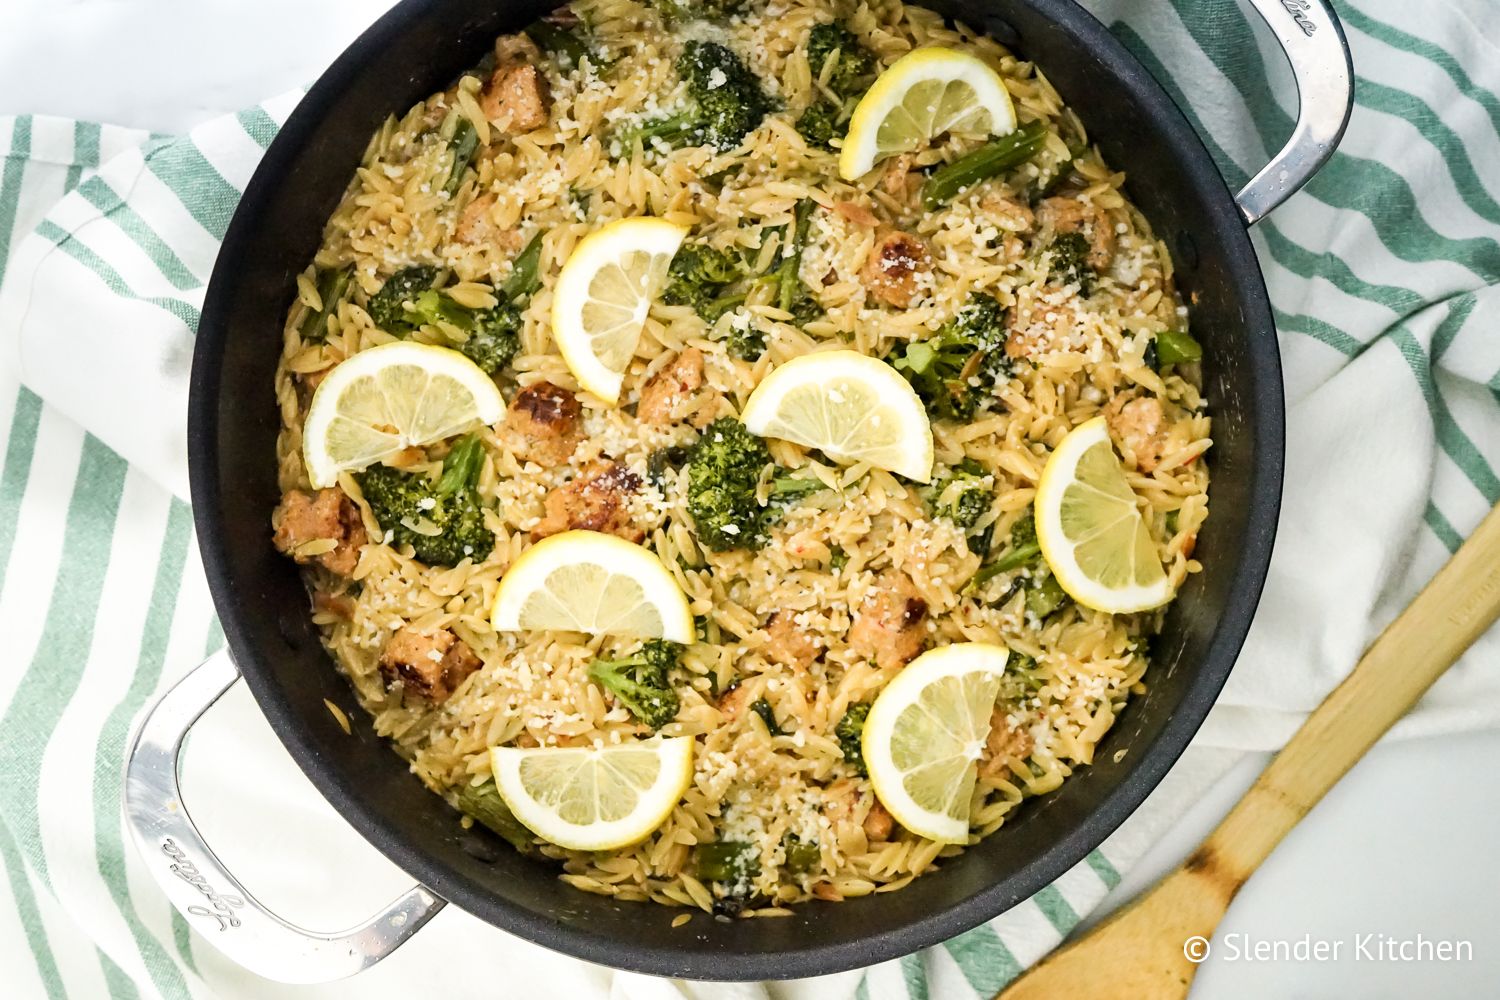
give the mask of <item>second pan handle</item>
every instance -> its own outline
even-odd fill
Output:
[[[1328,0],[1249,0],[1276,36],[1290,63],[1299,94],[1299,115],[1293,134],[1286,144],[1235,198],[1246,223],[1253,226],[1300,189],[1332,157],[1346,129],[1353,108],[1354,92],[1352,56],[1341,24]]]

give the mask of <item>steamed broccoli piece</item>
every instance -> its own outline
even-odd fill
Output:
[[[1025,604],[1027,611],[1038,619],[1045,619],[1064,605],[1070,599],[1050,570],[1033,577],[1026,591]]]
[[[437,484],[421,474],[406,473],[384,465],[374,466],[359,475],[360,488],[378,523],[396,544],[411,544],[416,558],[431,565],[453,566],[467,557],[481,563],[494,550],[494,534],[485,524],[482,507],[475,487],[483,460],[482,445],[475,434],[461,439],[445,458],[443,474]]]
[[[814,78],[820,80],[826,68],[829,74],[827,85],[838,100],[821,99],[809,106],[797,120],[794,126],[809,146],[831,150],[832,139],[841,138],[847,133],[848,123],[842,112],[870,85],[875,69],[875,59],[872,53],[861,45],[855,35],[840,25],[825,22],[810,30],[807,42],[808,63]]]
[[[1007,335],[1003,308],[997,300],[986,294],[974,294],[951,322],[943,326],[932,338],[907,344],[887,359],[904,375],[924,402],[931,416],[963,420],[972,419],[984,394],[984,382],[992,383],[1009,374],[1011,365],[1003,349]]]
[[[694,446],[688,462],[688,509],[694,520],[698,542],[714,552],[738,548],[758,549],[766,543],[770,527],[783,516],[787,508],[807,495],[827,488],[820,480],[783,473],[773,477],[768,501],[763,505],[757,496],[761,475],[772,461],[766,442],[747,431],[739,421],[725,417],[711,423]]]
[[[617,137],[628,150],[638,141],[644,145],[658,139],[673,147],[700,143],[724,152],[736,148],[775,106],[742,61],[728,47],[712,42],[688,41],[677,63],[678,75],[686,81],[689,100],[687,108],[676,114],[645,123],[620,133]]]
[[[667,20],[675,22],[695,20],[722,20],[738,12],[745,4],[745,0],[651,0],[651,5],[656,7]]]
[[[756,490],[762,472],[771,461],[770,452],[764,440],[752,434],[737,420],[725,416],[710,424],[694,448],[688,467],[688,509],[693,518],[698,541],[714,552],[740,548],[758,548],[765,543],[765,509],[757,501]]]
[[[1160,331],[1150,346],[1155,352],[1155,363],[1150,366],[1156,369],[1167,366],[1201,361],[1203,354],[1203,349],[1200,343],[1184,330],[1168,330]]]
[[[629,710],[643,724],[657,731],[674,720],[680,706],[679,696],[670,683],[669,672],[679,665],[682,649],[679,644],[663,639],[647,640],[634,654],[615,660],[597,659],[590,664],[589,676]]]
[[[389,333],[403,337],[424,325],[456,329],[467,336],[456,348],[491,376],[507,365],[518,351],[523,324],[521,304],[540,287],[539,267],[543,232],[538,232],[514,259],[511,274],[497,290],[501,303],[488,309],[473,309],[463,306],[446,293],[433,287],[437,277],[437,269],[424,266],[406,268],[392,276],[371,299],[367,310],[376,324]]]
[[[835,735],[845,760],[859,776],[869,776],[862,751],[862,732],[871,704],[862,702],[851,705],[835,727]]]
[[[1048,248],[1051,259],[1051,275],[1058,284],[1077,284],[1082,295],[1086,297],[1091,294],[1097,277],[1096,272],[1087,262],[1091,248],[1089,240],[1080,232],[1058,234]]]
[[[734,357],[749,361],[755,361],[764,353],[767,347],[765,332],[748,325],[742,328],[731,325],[730,331],[725,340],[726,349]],[[740,296],[740,301],[743,302],[744,296]]]
[[[392,275],[370,299],[367,306],[367,312],[378,327],[394,336],[402,336],[416,329],[420,324],[407,311],[406,306],[413,303],[421,294],[430,290],[437,280],[437,269],[429,266],[411,266],[403,269]]]
[[[476,312],[468,339],[457,348],[487,374],[493,375],[506,366],[519,350],[519,335],[524,323],[518,307],[503,304],[493,308]]]
[[[713,323],[725,310],[725,289],[744,276],[743,262],[739,255],[727,250],[716,249],[705,244],[689,244],[679,249],[669,266],[669,283],[661,296],[661,301],[668,305],[690,305],[706,322]],[[740,302],[745,296],[738,296]]]
[[[857,36],[842,26],[834,23],[824,23],[813,27],[809,33],[807,43],[808,62],[814,79],[821,79],[830,59],[837,58],[828,80],[829,88],[841,98],[848,99],[860,94],[868,87],[875,70],[875,56],[860,43]]]
[[[841,108],[825,100],[809,105],[793,125],[809,147],[831,150],[833,138],[843,138],[847,133],[849,123],[840,121]]]
[[[990,508],[993,497],[991,489],[984,483],[987,473],[980,463],[972,459],[965,459],[937,484],[933,491],[933,509],[936,516],[945,518],[964,531],[968,531]]]

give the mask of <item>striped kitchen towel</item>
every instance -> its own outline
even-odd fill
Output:
[[[183,378],[206,279],[238,195],[295,98],[288,97],[173,137],[30,116],[0,118],[0,627],[7,642],[0,684],[0,960],[9,997],[347,996],[351,986],[288,990],[239,974],[171,913],[122,837],[118,801],[121,758],[131,724],[153,697],[220,643],[181,489]],[[1057,943],[1239,752],[1281,743],[1500,495],[1500,23],[1493,0],[1360,0],[1339,5],[1356,52],[1359,106],[1341,152],[1307,190],[1255,232],[1279,325],[1289,407],[1288,471],[1280,540],[1258,622],[1224,697],[1184,762],[1121,831],[1062,880],[992,923],[928,952],[857,973],[789,986],[779,995],[865,998],[986,997]],[[188,797],[226,856],[268,900],[294,907],[361,893],[368,881],[390,896],[400,879],[360,844],[289,766],[244,699],[200,726],[188,758]],[[1267,42],[1233,0],[1094,0],[1089,4],[1148,65],[1193,119],[1231,185],[1242,184],[1291,131],[1291,85],[1266,69]],[[631,997],[763,997],[761,987],[671,983],[609,972],[526,946],[451,908],[357,985],[362,996],[490,996],[500,968],[509,992]],[[1477,668],[1500,651],[1491,634],[1444,680],[1397,732],[1435,733],[1500,724],[1500,682]],[[239,826],[210,827],[211,814],[236,808]]]

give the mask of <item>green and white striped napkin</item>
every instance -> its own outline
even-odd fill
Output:
[[[0,634],[6,641],[0,684],[0,950],[7,995],[61,997],[346,996],[351,987],[283,989],[237,972],[169,910],[122,836],[118,800],[123,749],[133,721],[158,693],[222,642],[203,581],[183,489],[183,379],[205,281],[240,192],[295,96],[171,137],[36,116],[0,117]],[[1239,752],[1282,742],[1500,496],[1500,10],[1491,0],[1360,0],[1338,4],[1355,50],[1359,106],[1341,152],[1304,193],[1255,232],[1277,314],[1289,404],[1288,471],[1280,540],[1257,625],[1221,702],[1185,760],[1125,827],[1059,882],[990,924],[930,951],[858,973],[792,985],[778,995],[869,998],[986,997],[1055,945]],[[1232,0],[1091,0],[1089,4],[1148,65],[1193,119],[1232,186],[1242,184],[1291,131],[1295,96],[1266,37]],[[209,831],[266,899],[359,894],[363,880],[345,856],[358,841],[294,773],[245,698],[210,715],[188,754],[189,799],[206,824],[216,798],[271,819],[260,833]],[[670,983],[586,966],[519,942],[450,907],[396,955],[359,980],[361,996],[490,996],[501,968],[508,991],[627,997],[765,997],[761,987]],[[1397,733],[1445,732],[1500,725],[1500,681],[1477,670],[1500,651],[1492,633],[1437,687]],[[450,961],[457,954],[485,956],[482,966]]]

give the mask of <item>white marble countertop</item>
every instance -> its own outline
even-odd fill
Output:
[[[1372,752],[1284,844],[1238,897],[1214,943],[1217,956],[1203,966],[1193,993],[1194,1000],[1263,1000],[1273,998],[1483,997],[1496,995],[1500,967],[1500,883],[1492,861],[1500,833],[1494,764],[1500,760],[1500,732],[1386,745]],[[50,113],[171,132],[311,81],[361,29],[389,5],[385,0],[53,0],[10,0],[0,8],[0,112]],[[1110,898],[1116,905],[1189,852],[1254,777],[1265,757],[1248,759],[1194,809]],[[1472,939],[1472,962],[1423,965],[1360,960],[1353,949],[1357,935]],[[1345,942],[1339,961],[1226,961],[1230,934],[1236,942],[1311,939]],[[379,895],[402,878],[350,831],[349,880]],[[222,714],[237,740],[275,741],[247,698],[242,696],[208,715],[208,723]],[[221,817],[261,843],[274,843],[274,817]],[[242,859],[226,844],[226,861],[253,869],[253,851]],[[309,810],[332,814],[308,786]]]

